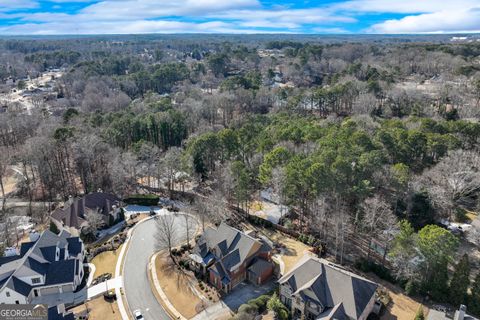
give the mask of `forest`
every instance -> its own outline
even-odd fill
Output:
[[[59,203],[75,196],[98,190],[112,192],[123,198],[153,189],[188,191],[208,196],[205,203],[195,204],[193,210],[214,212],[214,220],[230,217],[227,203],[246,215],[262,190],[270,190],[295,213],[281,220],[284,228],[319,239],[340,263],[348,263],[348,255],[357,250],[353,240],[381,243],[386,252],[376,260],[369,254],[356,262],[358,269],[372,271],[402,286],[408,294],[428,296],[436,301],[467,305],[470,312],[480,315],[480,229],[456,235],[441,222],[469,223],[478,216],[480,190],[480,41],[451,42],[448,36],[391,37],[251,36],[146,36],[10,38],[0,38],[0,156],[1,222],[8,221],[7,198],[27,199],[30,204],[37,202]],[[5,184],[12,168],[20,172],[23,178],[14,192],[7,192]],[[45,222],[50,211],[30,206],[27,214],[37,221]],[[39,86],[38,79],[48,72],[59,73]]]

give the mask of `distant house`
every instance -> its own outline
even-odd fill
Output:
[[[264,241],[253,237],[222,222],[218,228],[207,228],[197,242],[192,254],[190,256],[192,265],[197,272],[208,277],[208,281],[219,290],[228,293],[240,283],[246,280],[258,285],[262,284],[268,280],[272,275],[274,266],[271,260],[271,246]]]
[[[79,237],[75,237],[64,230],[58,235],[47,230],[35,241],[22,243],[19,255],[0,258],[0,303],[15,304],[29,304],[36,298],[56,295],[58,304],[63,302],[57,299],[63,295],[61,294],[74,292],[81,283],[84,275],[83,266],[84,246]]]
[[[345,270],[325,260],[314,257],[306,256],[291,270],[278,281],[280,285],[280,299],[291,311],[294,319],[304,319],[308,320],[319,319],[367,319],[373,308],[375,303],[377,284]]]
[[[89,227],[88,218],[89,213],[98,214],[102,221],[101,225],[108,225],[110,221],[114,221],[118,220],[120,211],[120,199],[115,196],[116,195],[100,192],[96,192],[85,195],[84,197],[75,199],[71,198],[65,203],[64,207],[55,209],[51,215],[51,220],[57,227],[60,230],[64,229],[73,234],[78,235],[82,228]]]

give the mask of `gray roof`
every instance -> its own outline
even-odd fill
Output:
[[[103,215],[108,215],[112,210],[112,205],[118,205],[120,199],[112,194],[97,192],[96,192],[85,195],[84,197],[76,199],[69,205],[66,204],[64,208],[58,208],[52,212],[51,216],[56,220],[61,221],[67,226],[71,227],[80,228],[82,224],[86,221],[86,213],[88,209],[95,211]]]
[[[256,258],[252,265],[248,268],[248,271],[252,272],[256,275],[259,276],[263,275],[261,274],[268,269],[273,268],[273,264],[270,262],[260,258]]]
[[[238,267],[261,248],[262,244],[259,240],[247,235],[243,232],[230,226],[225,223],[221,223],[217,229],[211,228],[207,228],[202,236],[197,243],[194,249],[194,254],[202,258],[203,261],[211,261],[210,256],[211,254],[217,261],[221,260],[223,266],[222,268],[229,272]],[[216,269],[220,269],[218,265]]]
[[[279,279],[280,284],[288,283],[292,290],[293,294],[301,297],[305,300],[311,300],[321,304],[324,308],[333,308],[342,303],[346,315],[351,318],[358,318],[362,313],[375,292],[378,286],[377,284],[345,270],[340,267],[325,260],[309,256],[305,256],[292,270]]]
[[[7,287],[27,297],[34,286],[32,286],[19,279],[23,277],[34,277],[36,276],[45,278],[45,285],[51,285],[65,283],[70,283],[74,281],[74,276],[78,271],[81,266],[79,262],[76,258],[70,259],[63,254],[60,254],[58,262],[56,256],[57,248],[64,253],[68,250],[76,256],[79,244],[81,249],[81,241],[76,237],[72,237],[68,232],[64,231],[57,235],[46,229],[42,234],[37,241],[22,244],[21,255],[16,256],[16,259],[4,260],[0,260],[0,276],[5,279],[0,282],[0,288]],[[70,242],[74,245],[71,252],[70,250]]]
[[[331,308],[328,308],[323,312],[317,316],[316,320],[321,320],[342,319],[348,319],[344,308],[343,303],[340,303]]]

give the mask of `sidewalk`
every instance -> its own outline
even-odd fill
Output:
[[[109,290],[114,289],[121,288],[123,285],[123,280],[121,276],[117,277],[109,280],[105,282],[100,283],[87,289],[87,295],[88,299],[90,299],[104,293],[105,292]]]

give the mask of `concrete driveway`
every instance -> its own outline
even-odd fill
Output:
[[[237,310],[241,304],[247,303],[250,300],[267,293],[274,289],[276,286],[275,280],[272,280],[261,286],[256,286],[252,284],[244,282],[240,284],[231,292],[218,302],[212,305],[194,317],[193,320],[212,320],[224,317]]]
[[[152,291],[147,276],[147,268],[150,256],[159,250],[156,244],[155,235],[157,231],[155,219],[151,219],[138,225],[132,234],[127,252],[125,257],[123,278],[124,276],[124,288],[127,302],[131,312],[140,309],[146,320],[155,320],[162,319],[169,320],[170,318],[156,299]],[[185,220],[182,214],[174,214],[175,218],[176,232],[176,242],[179,244],[185,242],[186,236]],[[160,214],[173,214],[163,209]]]

